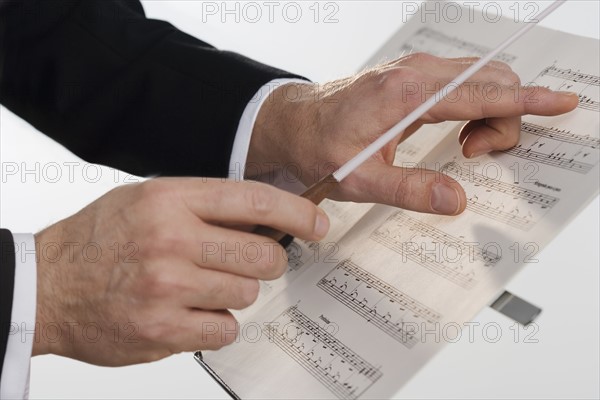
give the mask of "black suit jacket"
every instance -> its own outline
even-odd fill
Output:
[[[87,161],[115,167],[137,175],[168,175],[227,176],[230,155],[237,126],[243,110],[260,87],[272,79],[297,76],[257,62],[235,53],[218,50],[206,43],[188,35],[166,22],[146,18],[138,0],[66,0],[60,1],[0,0],[0,103]],[[10,260],[10,254],[3,251],[0,273],[0,374],[6,346],[15,262]],[[1,235],[3,248],[9,247],[13,237],[6,231]]]

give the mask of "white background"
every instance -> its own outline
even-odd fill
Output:
[[[403,398],[599,398],[599,253],[599,203],[597,198],[537,258],[540,262],[528,266],[507,289],[542,307],[544,311],[537,321],[538,332],[520,330],[517,338],[511,321],[489,309],[483,310],[474,321],[480,324],[471,342],[465,335],[458,343],[449,345],[396,395]],[[320,82],[355,72],[401,25],[404,17],[402,1],[365,1],[337,2],[336,23],[324,23],[324,3],[318,5],[322,12],[316,24],[310,7],[314,2],[299,2],[303,15],[298,23],[290,23],[283,18],[280,7],[275,9],[274,22],[270,23],[265,13],[258,23],[250,23],[229,14],[224,24],[219,15],[202,17],[202,1],[145,1],[144,6],[150,17],[168,20],[179,28],[220,48],[233,50]],[[156,363],[122,368],[101,368],[53,356],[36,357],[32,362],[31,396],[56,398],[107,397],[165,398],[176,397],[227,398],[193,360],[191,354],[182,354]],[[93,184],[96,169],[84,170],[81,164],[75,169],[74,182],[70,183],[65,170],[59,182],[51,183],[28,174],[25,179],[3,176],[0,197],[0,225],[16,232],[34,232],[73,213],[112,187],[125,182],[127,175],[103,168],[101,179]],[[2,108],[0,116],[0,156],[3,164],[25,162],[30,169],[36,163],[78,161],[76,157]],[[599,39],[598,1],[570,1],[541,25]],[[483,333],[482,325],[498,322],[503,337],[493,344],[494,330]],[[512,1],[499,2],[507,15]],[[533,335],[528,339],[538,343],[526,343],[526,334]],[[235,7],[233,2],[227,2],[229,8]],[[272,382],[289,385],[294,382]]]

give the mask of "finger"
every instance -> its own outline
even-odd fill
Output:
[[[209,269],[199,268],[194,264],[181,261],[174,261],[171,258],[154,262],[158,271],[151,276],[145,286],[147,292],[152,298],[164,301],[171,299],[181,305],[188,307],[210,310],[221,309],[241,309],[249,306],[255,301],[258,295],[258,281],[255,279]]]
[[[175,346],[178,352],[202,350],[216,350],[221,348],[234,342],[239,332],[239,325],[231,313],[227,310],[213,311],[190,309],[184,316],[180,324],[180,328],[177,333],[170,342]]]
[[[189,275],[191,287],[186,293],[182,293],[181,299],[186,306],[208,310],[231,309],[243,309],[253,304],[257,297],[259,292],[259,282],[255,279],[208,269],[196,269],[195,273]]]
[[[464,211],[466,204],[466,196],[460,184],[448,176],[435,171],[417,168],[403,168],[391,166],[376,162],[369,162],[364,165],[346,179],[344,188],[345,192],[341,193],[341,197],[351,201],[381,203],[414,211],[446,215],[456,215]]]
[[[517,101],[513,111],[508,106],[506,115],[489,115],[492,116],[521,116],[527,114],[546,116],[553,116],[562,114],[574,110],[579,104],[579,98],[576,92],[556,92],[544,87],[536,86],[521,87],[517,95]],[[504,106],[502,104],[497,107],[490,107],[490,111],[499,113]]]
[[[489,83],[476,82],[462,85],[445,99],[439,103],[424,117],[425,121],[430,123],[448,120],[476,120],[495,117],[515,117],[527,114],[550,116],[566,113],[576,108],[578,104],[578,98],[576,94],[568,92],[555,92],[543,87],[517,87],[503,86],[493,82]]]
[[[473,124],[472,128],[462,143],[462,150],[464,155],[469,158],[477,157],[495,150],[504,150],[515,146],[519,140],[521,128],[521,117],[511,117],[509,118],[489,118],[485,120],[480,124]]]
[[[212,270],[208,270],[196,269],[194,275],[190,275],[190,290],[182,293],[180,298],[184,305],[195,308],[199,308],[207,310],[232,309],[242,309],[247,307],[254,303],[258,295],[259,289],[259,282],[255,279],[249,278]]]
[[[173,229],[162,228],[153,237],[151,246],[145,246],[141,250],[146,258],[162,260],[168,256],[175,257],[191,262],[196,266],[262,280],[270,280],[278,278],[283,274],[287,265],[287,255],[285,249],[278,243],[272,239],[248,232],[210,224],[198,219],[190,218]]]
[[[218,223],[234,223],[270,226],[305,240],[319,240],[325,236],[329,228],[329,219],[323,211],[308,200],[265,184],[254,182],[229,182],[223,183],[214,182],[207,191],[201,184],[191,190],[186,201],[190,209],[203,220]]]
[[[287,256],[284,248],[272,239],[251,233],[227,228],[207,225],[204,229],[199,227],[198,231],[202,231],[202,235],[197,238],[195,244],[189,248],[194,253],[190,255],[196,264],[202,267],[238,275],[264,280],[270,280],[278,278],[284,273],[287,266]],[[207,233],[210,238],[206,241]],[[204,233],[207,228],[210,232]]]

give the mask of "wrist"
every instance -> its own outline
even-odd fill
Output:
[[[315,100],[318,88],[315,83],[294,83],[286,84],[274,90],[264,102],[259,111],[253,129],[247,161],[248,165],[252,165],[251,171],[260,171],[264,173],[277,169],[285,168],[291,164],[301,167],[309,154],[298,149],[305,149],[309,140],[309,132],[314,131],[315,115],[318,108]]]
[[[34,236],[36,249],[39,250],[37,258],[37,295],[36,314],[35,335],[32,353],[33,356],[48,354],[53,354],[62,355],[61,344],[63,337],[62,327],[55,298],[60,296],[58,288],[53,282],[54,278],[57,274],[57,265],[60,261],[61,256],[59,253],[63,250],[56,234],[56,224],[38,233]],[[55,262],[49,260],[59,260]]]

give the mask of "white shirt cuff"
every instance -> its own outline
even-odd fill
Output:
[[[283,79],[276,79],[269,82],[262,86],[255,94],[246,107],[240,119],[236,133],[230,159],[228,178],[236,180],[243,180],[245,169],[253,128],[260,109],[262,105],[272,92],[279,87],[288,83],[307,83],[310,81],[290,78]]]
[[[36,313],[37,275],[37,268],[34,238],[33,234],[12,234],[15,246],[15,270],[14,291],[11,318],[11,323],[0,383],[0,399],[25,399],[29,397],[29,384],[30,362],[34,340]]]

